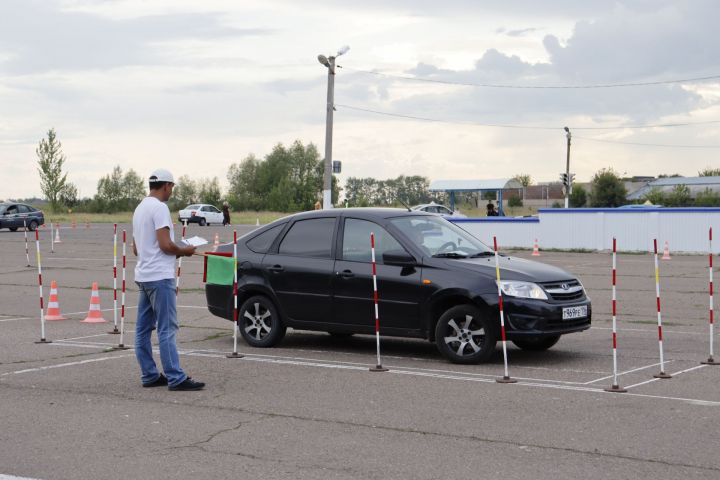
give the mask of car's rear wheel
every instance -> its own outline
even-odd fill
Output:
[[[38,223],[35,219],[28,224],[28,228],[30,231],[34,231],[38,227]]]
[[[280,318],[276,308],[271,300],[267,297],[261,295],[257,295],[250,298],[243,303],[238,313],[239,317],[239,326],[241,335],[250,346],[263,348],[271,347],[277,344],[284,336],[286,332],[286,327]]]
[[[13,232],[17,231],[18,229],[18,227],[9,227],[9,230]]]
[[[549,349],[557,343],[560,339],[560,335],[553,335],[555,336],[520,339],[513,340],[513,343],[518,347],[524,350],[533,351],[544,351]]]
[[[454,363],[465,364],[479,363],[488,361],[494,353],[497,340],[497,333],[489,319],[482,315],[479,309],[471,305],[459,305],[449,309],[441,316],[436,326],[435,333],[436,343],[440,352],[449,360]]]
[[[199,223],[200,226],[206,226],[207,224],[206,220],[204,219],[206,218],[200,218]]]

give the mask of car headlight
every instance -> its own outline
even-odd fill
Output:
[[[521,298],[525,298],[547,300],[548,298],[545,292],[541,287],[534,283],[521,281],[499,281],[498,284],[505,295]]]

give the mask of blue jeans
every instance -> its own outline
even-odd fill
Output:
[[[179,328],[176,312],[176,295],[174,278],[148,282],[136,282],[139,288],[139,298],[137,318],[135,333],[135,354],[141,369],[143,385],[158,380],[160,374],[152,355],[151,333],[157,327],[161,362],[170,387],[183,383],[187,376],[180,366],[179,356],[176,345],[176,334]]]

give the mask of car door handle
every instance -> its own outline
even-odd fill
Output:
[[[280,265],[274,265],[270,267],[268,267],[268,271],[272,272],[273,273],[280,273],[284,271],[284,267],[283,267]]]
[[[354,274],[352,271],[348,270],[345,270],[341,272],[337,272],[337,275],[344,279],[354,278]]]

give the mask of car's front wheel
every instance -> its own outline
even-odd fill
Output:
[[[9,230],[13,232],[17,231],[18,229],[18,227],[9,227]]]
[[[28,224],[28,228],[30,231],[34,231],[38,227],[38,223],[35,219]]]
[[[280,318],[276,308],[272,301],[267,296],[257,295],[250,298],[243,303],[238,313],[239,317],[239,330],[242,336],[249,345],[262,348],[271,347],[277,344],[284,336],[286,332],[286,327]]]
[[[554,336],[520,339],[513,340],[513,343],[518,347],[524,350],[533,351],[544,351],[549,349],[557,343],[560,339],[560,335],[554,335]]]
[[[459,305],[449,309],[441,316],[436,326],[435,333],[436,343],[441,353],[453,363],[466,364],[479,363],[488,361],[494,353],[497,340],[496,330],[487,317],[483,316],[477,307],[470,305]]]

